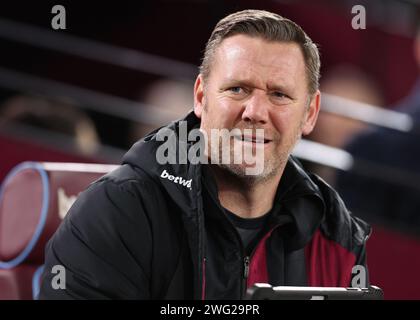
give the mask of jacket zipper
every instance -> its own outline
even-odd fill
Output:
[[[238,232],[233,224],[228,217],[225,216],[225,217],[237,238],[239,242],[241,254],[243,261],[243,276],[240,283],[241,283],[240,294],[242,295],[242,299],[244,299],[246,295],[247,289],[247,280],[249,275],[250,261],[255,251],[258,246],[259,242],[256,245],[249,256],[247,255],[240,236]],[[269,231],[267,232],[271,232],[275,229],[281,225],[277,224]],[[202,290],[202,300],[204,300],[205,294],[205,290],[206,289]],[[264,238],[266,234],[262,237],[263,238]]]
[[[201,300],[205,300],[206,282],[206,257],[204,257],[202,261],[202,285]]]
[[[244,267],[243,274],[242,287],[243,291],[242,289],[243,298],[245,298],[246,293],[247,289],[247,281],[249,274],[250,257],[249,256],[245,256],[243,260],[244,260]]]
[[[258,242],[253,249],[250,255],[249,256],[245,255],[244,254],[243,263],[243,269],[242,290],[242,299],[246,299],[245,298],[247,291],[247,281],[249,276],[250,264],[251,259],[253,256],[260,242]],[[262,237],[260,241],[269,233],[271,233],[280,226],[281,226],[281,224],[277,224],[271,229]]]

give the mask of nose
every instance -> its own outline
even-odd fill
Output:
[[[253,124],[266,124],[268,120],[268,101],[266,101],[265,92],[254,92],[252,96],[246,102],[245,108],[242,114],[242,120],[248,123]]]

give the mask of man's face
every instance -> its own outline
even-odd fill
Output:
[[[305,64],[302,52],[297,44],[286,42],[269,42],[260,38],[243,35],[236,35],[231,37],[224,39],[214,53],[210,74],[205,84],[200,74],[197,79],[194,90],[195,102],[194,112],[201,120],[201,129],[211,136],[211,129],[253,129],[252,141],[242,141],[243,137],[239,139],[232,137],[232,142],[242,144],[242,148],[263,149],[264,161],[263,171],[255,178],[266,179],[280,174],[293,147],[302,134],[309,134],[313,129],[319,110],[320,95],[319,91],[311,97],[308,91]],[[250,165],[245,163],[234,164],[231,156],[232,163],[222,166],[238,176],[245,176],[245,168]],[[256,129],[264,129],[264,141],[255,140]],[[219,149],[219,146],[212,146],[209,140],[210,149]],[[214,152],[208,152],[210,159]]]

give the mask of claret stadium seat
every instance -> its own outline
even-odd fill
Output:
[[[44,259],[44,247],[59,225],[79,193],[91,183],[103,175],[118,167],[114,165],[48,162],[23,162],[10,171],[4,180],[0,188],[0,299],[32,299],[39,288],[39,277],[41,273]]]

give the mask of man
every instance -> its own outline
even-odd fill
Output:
[[[287,19],[266,11],[246,10],[226,17],[218,23],[209,40],[194,90],[195,109],[184,119],[152,133],[136,144],[126,155],[120,168],[96,182],[79,197],[48,246],[46,253],[46,264],[40,296],[46,298],[230,299],[242,299],[247,288],[260,281],[274,285],[350,286],[353,265],[365,265],[365,242],[371,230],[365,223],[351,216],[336,193],[317,177],[306,172],[289,153],[302,134],[309,134],[314,126],[319,111],[320,97],[318,86],[320,62],[317,48],[298,25]],[[58,263],[66,268],[66,290],[53,290],[51,268]],[[197,153],[202,161],[191,161],[198,143],[185,138],[185,131],[190,133],[199,128],[206,140],[204,151]],[[176,136],[176,150],[161,151],[165,143],[161,138],[169,132]],[[161,163],[165,156],[178,159],[178,163]],[[223,145],[224,130],[235,133],[228,136],[228,143]],[[245,153],[241,161],[233,161],[240,150]],[[224,161],[226,154],[232,161]]]

